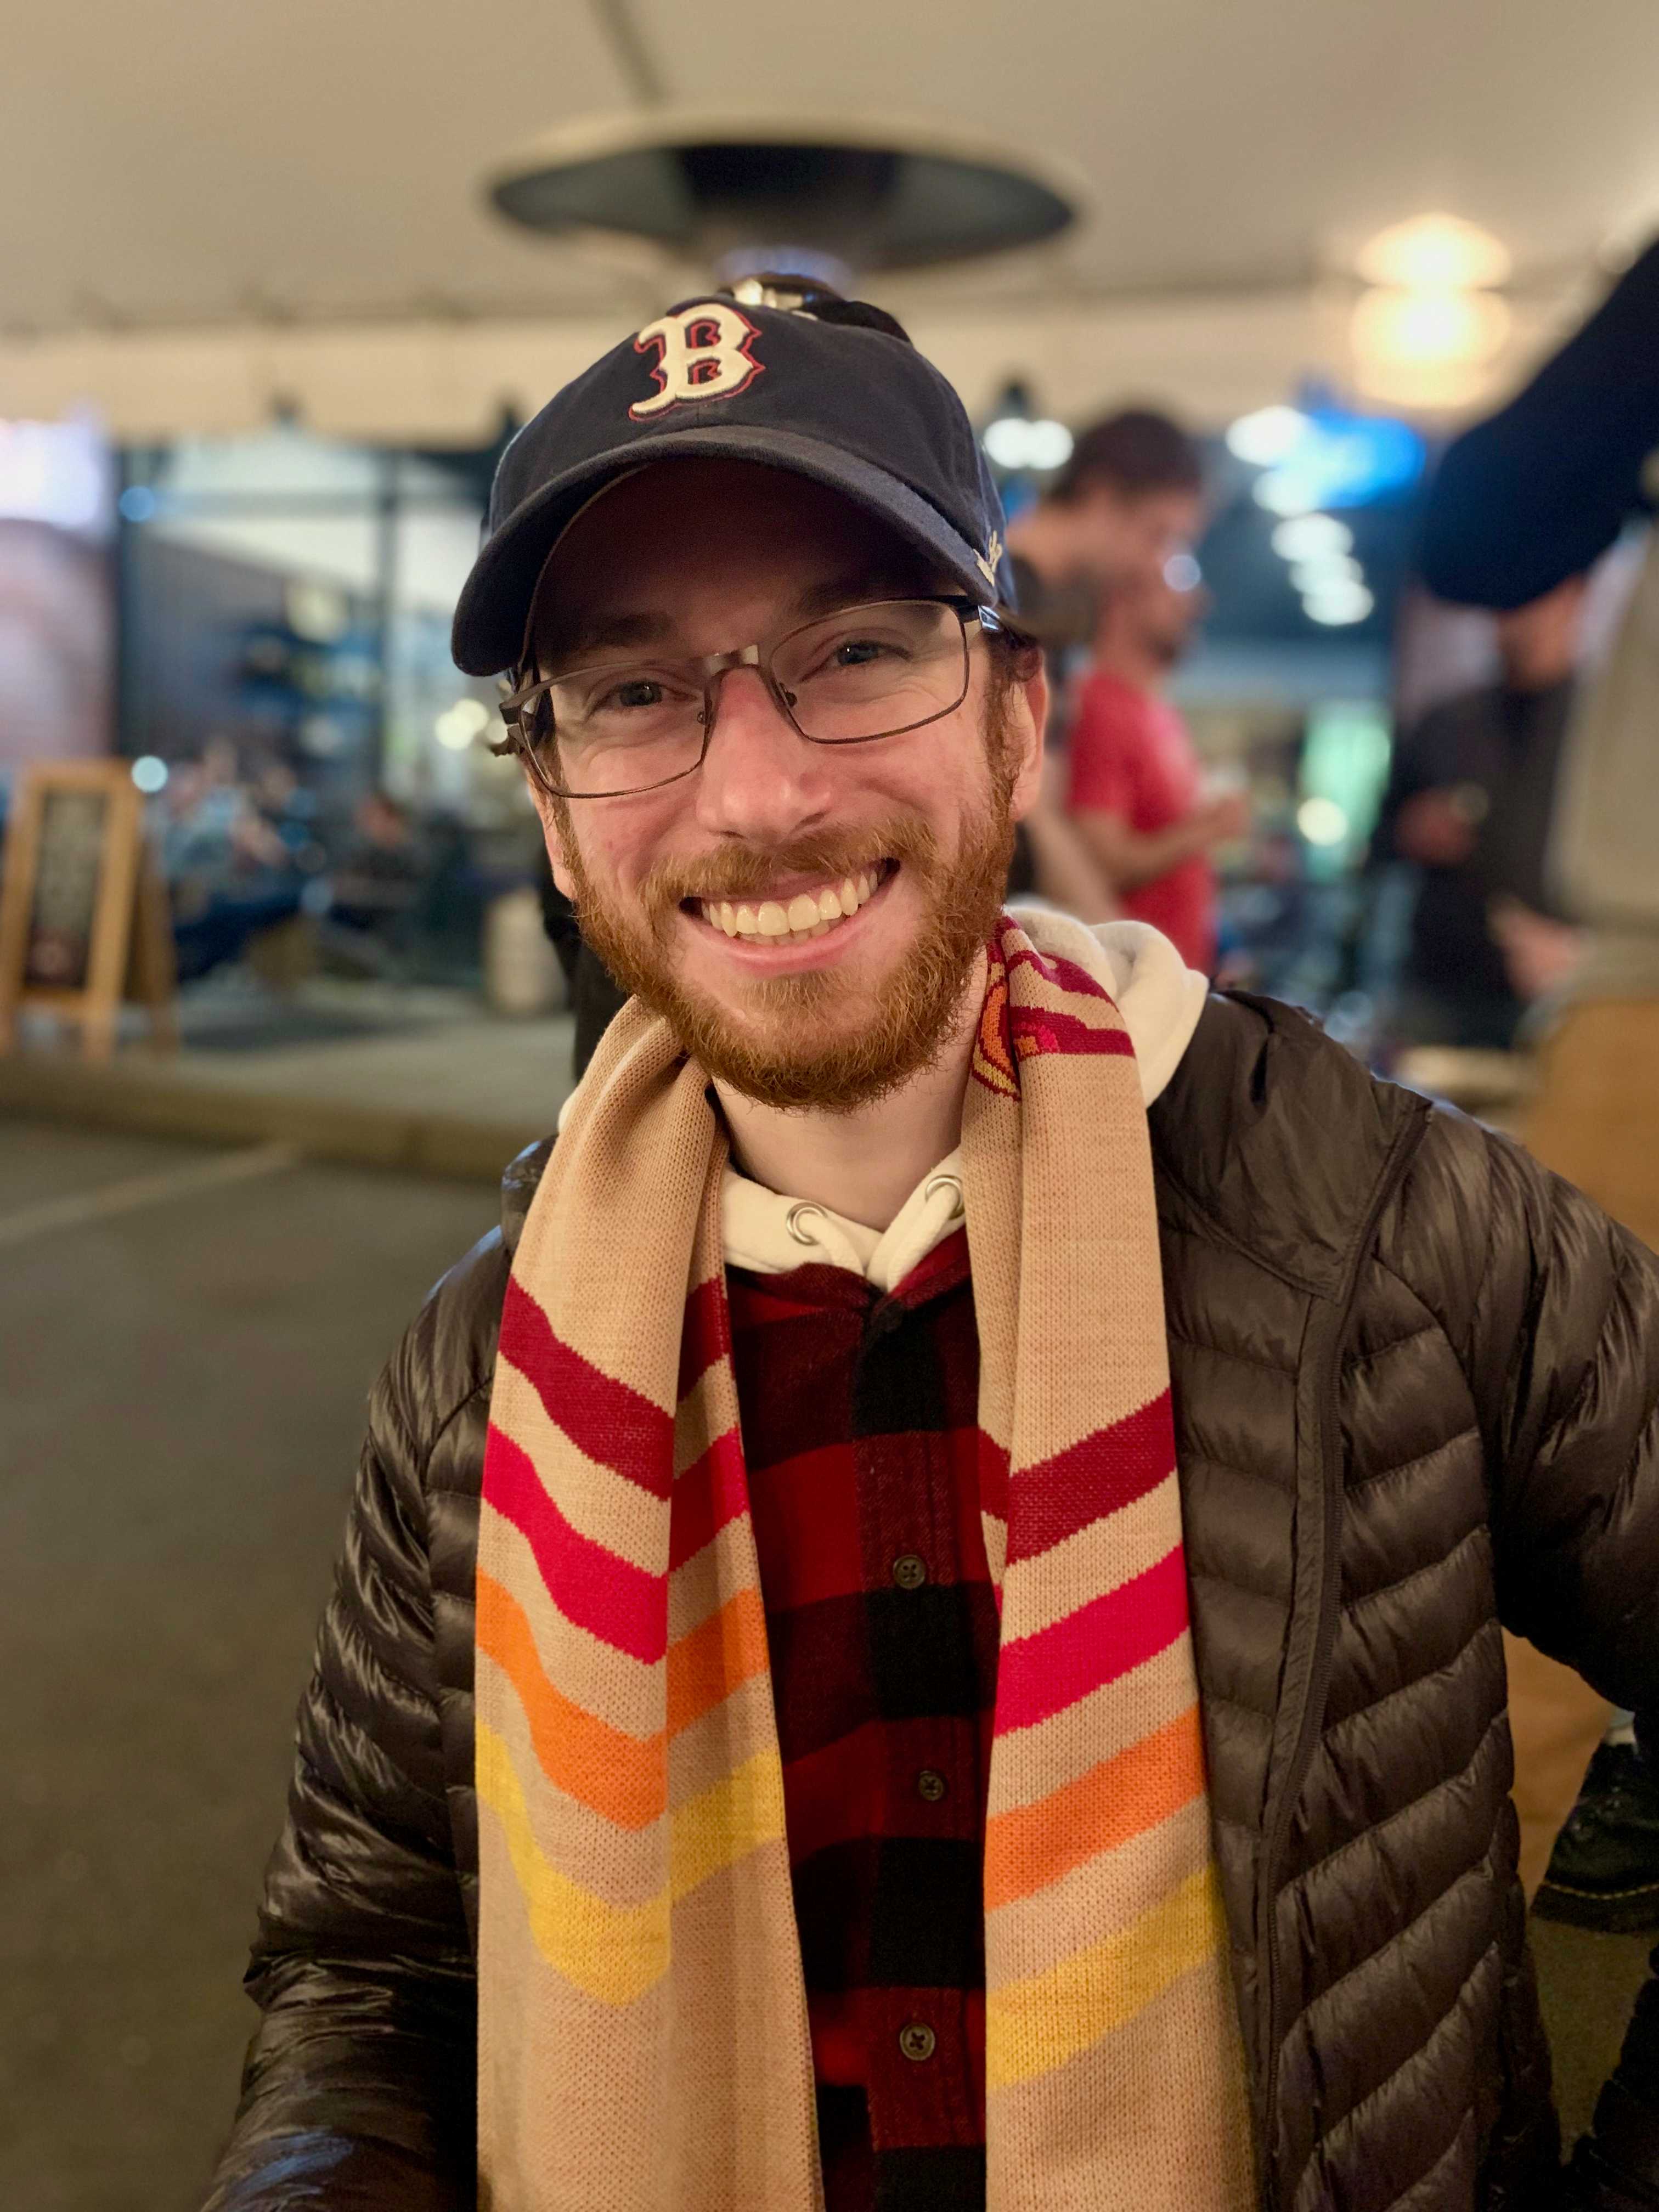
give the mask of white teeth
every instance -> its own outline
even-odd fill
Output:
[[[801,892],[787,901],[768,900],[755,905],[705,901],[699,903],[705,921],[730,937],[804,942],[823,935],[866,902],[884,878],[880,865],[814,894]]]

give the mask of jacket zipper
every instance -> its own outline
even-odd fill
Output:
[[[1342,1465],[1340,1436],[1340,1359],[1358,1295],[1359,1277],[1378,1224],[1425,1133],[1429,1109],[1425,1102],[1395,1137],[1384,1163],[1356,1243],[1351,1270],[1319,1351],[1324,1370],[1317,1379],[1322,1466],[1318,1616],[1314,1650],[1306,1677],[1293,1752],[1282,1779],[1279,1797],[1266,1832],[1257,1886],[1257,1924],[1265,1929],[1267,2064],[1262,2108],[1263,2203],[1267,2212],[1282,2212],[1279,2176],[1274,2169],[1273,2148],[1281,2045],[1279,1969],[1277,1912],[1278,1869],[1294,1808],[1320,1735],[1330,1674],[1339,1609],[1340,1552],[1330,1536],[1341,1504]]]

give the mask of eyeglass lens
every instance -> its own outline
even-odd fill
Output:
[[[843,610],[802,626],[775,644],[769,659],[771,680],[797,732],[816,743],[833,745],[893,734],[950,713],[965,696],[968,684],[967,637],[962,617],[955,606],[928,600],[894,600]],[[533,702],[526,734],[534,749],[536,768],[554,788],[573,797],[643,790],[686,774],[699,763],[704,745],[705,678],[702,663],[641,656],[560,674]]]

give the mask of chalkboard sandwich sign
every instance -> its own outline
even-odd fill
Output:
[[[176,1044],[173,947],[166,897],[147,853],[142,799],[125,761],[104,760],[40,763],[20,771],[15,785],[0,871],[0,1051],[15,1047],[20,1013],[37,1010],[78,1025],[86,1056],[106,1060],[113,1050],[123,997],[138,998],[149,1008],[154,1041],[169,1048]]]

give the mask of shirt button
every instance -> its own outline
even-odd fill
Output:
[[[894,1559],[891,1571],[893,1582],[902,1589],[913,1590],[921,1586],[927,1579],[927,1566],[920,1556],[912,1553],[905,1553]]]
[[[915,2063],[922,2063],[931,2058],[936,2048],[936,2037],[933,2030],[924,2022],[914,2021],[906,2024],[899,2032],[898,2041],[900,2051],[906,2059]]]
[[[921,1798],[930,1803],[937,1803],[947,1795],[948,1785],[945,1777],[935,1770],[923,1768],[916,1777],[916,1787]]]

